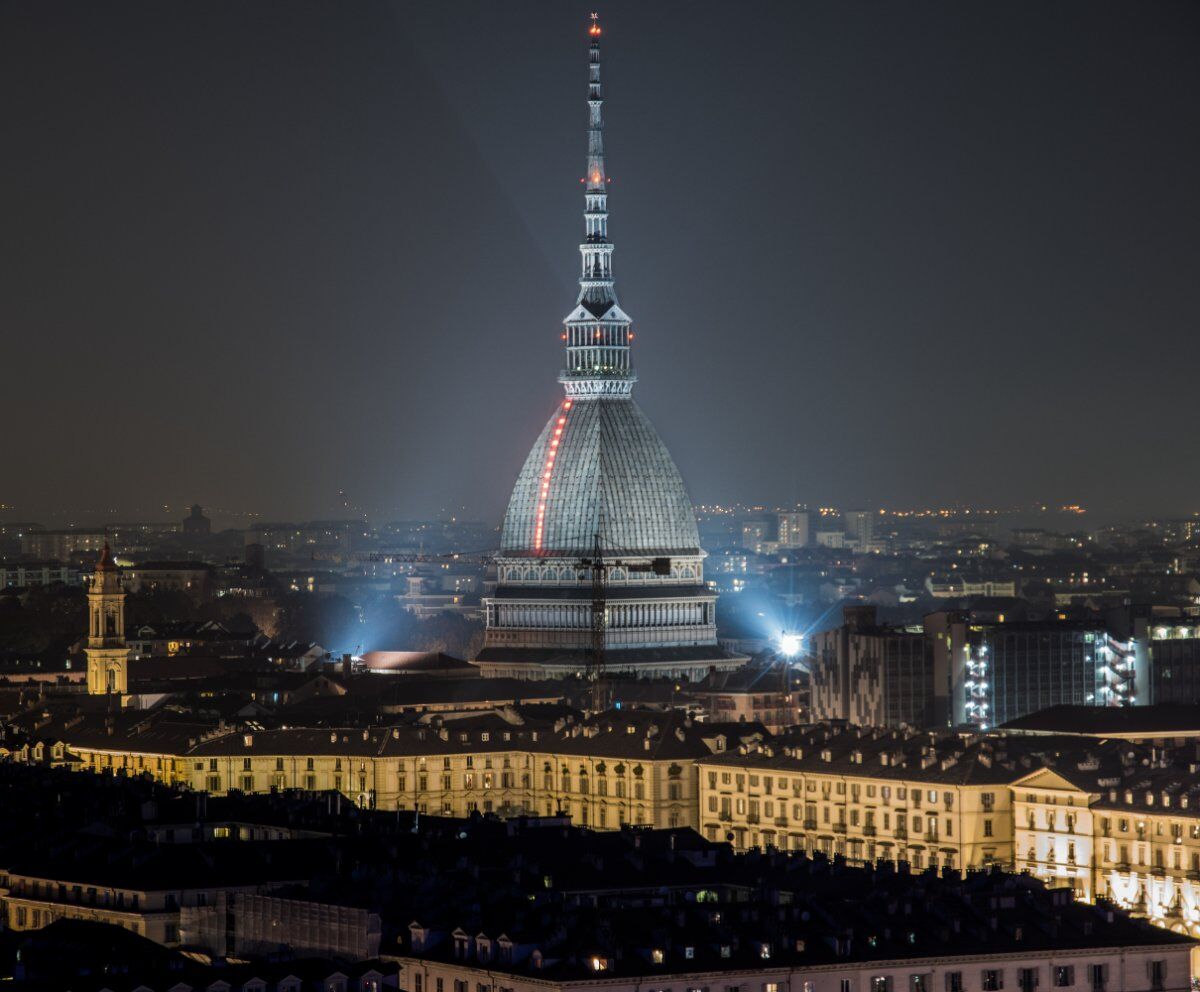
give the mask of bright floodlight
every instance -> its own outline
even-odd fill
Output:
[[[779,649],[782,654],[788,657],[792,657],[796,655],[800,652],[802,645],[802,636],[798,634],[784,632],[779,639]]]

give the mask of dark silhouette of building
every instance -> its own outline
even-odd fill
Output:
[[[189,516],[182,521],[182,531],[185,538],[191,540],[208,537],[211,533],[211,521],[203,513],[203,509],[200,504],[194,504],[190,510]]]

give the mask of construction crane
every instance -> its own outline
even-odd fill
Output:
[[[622,568],[629,572],[650,572],[662,576],[669,576],[671,571],[671,560],[665,557],[636,560],[605,559],[598,531],[595,535],[591,557],[580,558],[580,565],[591,574],[592,590],[591,627],[591,641],[586,674],[591,693],[591,707],[594,713],[607,709],[608,702],[605,681],[605,660],[607,617],[607,590],[609,569]]]

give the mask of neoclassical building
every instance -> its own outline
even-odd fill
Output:
[[[716,641],[715,595],[704,584],[701,548],[693,509],[681,476],[664,444],[631,395],[636,378],[631,364],[632,320],[617,302],[612,269],[613,244],[609,237],[600,71],[599,25],[594,22],[590,33],[587,172],[584,178],[585,226],[578,300],[564,321],[565,366],[559,378],[565,393],[533,446],[515,484],[504,521],[494,594],[486,598],[486,641],[477,661],[484,674],[539,678],[568,675],[585,670],[598,625],[602,627],[607,669],[697,680],[713,669],[736,668],[747,659],[720,650]],[[602,561],[607,593],[601,617],[595,609],[592,561]]]

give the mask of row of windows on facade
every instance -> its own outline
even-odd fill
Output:
[[[940,792],[935,789],[923,790],[919,788],[880,786],[851,782],[847,791],[847,782],[843,780],[833,781],[822,779],[819,784],[822,796],[827,799],[832,795],[844,796],[849,792],[851,800],[857,802],[864,795],[869,799],[878,797],[884,803],[889,802],[894,794],[897,802],[909,802],[915,807],[919,807],[925,798],[930,805],[935,805],[940,797],[947,810],[953,807],[954,793],[950,791]],[[788,791],[790,780],[790,789],[793,795],[799,795],[801,791],[817,792],[818,780],[810,777],[803,780],[805,785],[802,791],[800,778],[791,779],[764,775],[709,771],[707,775],[708,787],[714,789],[718,787],[718,773],[720,785],[735,787],[737,791],[745,791],[748,782],[750,788],[762,788],[765,794],[771,794],[777,789],[782,792]],[[980,793],[980,803],[986,811],[995,805],[995,792]]]
[[[586,791],[590,773],[586,765],[580,763],[579,772],[581,791]],[[602,761],[595,766],[594,771],[599,783],[606,783],[607,765]],[[673,763],[667,770],[669,779],[678,779],[682,777],[683,766]],[[282,772],[286,771],[286,758],[280,756],[275,759],[275,771]],[[561,769],[562,781],[569,784],[572,772],[564,763]],[[644,767],[638,763],[631,770],[633,778],[643,778]],[[208,770],[218,772],[220,759],[211,757],[208,762]],[[475,755],[465,755],[465,768],[475,769]],[[493,769],[493,757],[484,755],[483,768],[487,771]],[[624,776],[627,768],[623,763],[618,763],[613,770],[617,776]],[[243,758],[243,771],[253,771],[253,758]],[[444,771],[452,770],[452,758],[446,755],[443,759],[442,767]],[[315,759],[309,756],[306,760],[306,770],[315,771]],[[334,758],[334,771],[340,771],[343,767],[343,758]],[[552,763],[546,760],[543,764],[543,772],[552,775]],[[510,756],[506,755],[502,759],[502,768],[511,768]],[[367,770],[366,760],[360,760],[358,764],[360,773]],[[523,765],[528,769],[531,765],[531,757],[525,754]],[[197,761],[194,769],[201,772],[204,768],[204,761]],[[419,758],[419,765],[424,766],[427,759]]]
[[[461,788],[468,791],[478,789],[486,791],[497,787],[495,773],[483,772],[477,776],[473,771],[461,775]],[[681,781],[668,781],[667,800],[683,800],[683,790]],[[517,789],[515,772],[501,772],[498,782],[500,789]],[[253,774],[243,774],[238,781],[242,791],[253,792],[256,788],[256,780]],[[273,788],[286,788],[288,784],[287,776],[280,765],[270,783]],[[632,799],[645,800],[645,782],[639,779],[632,783]],[[222,788],[221,776],[209,774],[205,787],[212,792],[220,792]],[[627,783],[618,779],[611,794],[618,799],[628,798]],[[599,778],[594,795],[605,797],[610,795],[607,779]],[[441,790],[447,792],[454,791],[453,775],[447,773],[441,776]],[[315,774],[305,774],[303,787],[311,792],[317,790],[317,778]],[[424,793],[429,791],[428,775],[418,775],[415,779],[418,792]],[[582,776],[579,782],[578,795],[592,795],[588,777]],[[543,776],[543,790],[555,791],[554,777],[551,773]],[[409,780],[405,774],[397,777],[397,790],[402,793],[407,792]],[[531,790],[531,774],[525,771],[520,778],[520,789]],[[360,792],[375,791],[373,787],[368,791],[368,776],[360,773],[358,780]],[[333,788],[341,792],[343,785],[343,776],[335,773],[333,777]],[[560,791],[572,792],[570,775],[564,775]],[[251,771],[248,762],[244,771]]]
[[[986,968],[979,970],[978,992],[1000,992],[1005,988],[1006,968]],[[1110,978],[1108,963],[1091,963],[1086,966],[1086,984],[1094,992],[1105,992]],[[1075,988],[1077,984],[1076,965],[1055,965],[1049,967],[1049,978],[1053,988]],[[1029,992],[1040,987],[1042,974],[1041,967],[1021,967],[1014,970],[1017,986],[1023,992]],[[1167,968],[1165,960],[1148,960],[1146,964],[1146,978],[1150,990],[1166,989]],[[945,992],[968,992],[968,973],[959,969],[942,973]],[[933,992],[933,975],[924,972],[908,974],[908,992]],[[869,978],[869,992],[897,992],[893,975],[876,975]],[[489,983],[476,982],[474,992],[513,992],[512,988],[501,985],[494,987]],[[839,992],[856,992],[857,984],[852,978],[840,978],[838,982]],[[760,984],[760,992],[781,992],[788,984],[768,981]],[[453,979],[453,992],[471,992],[471,983],[465,979]],[[414,976],[413,992],[426,992],[423,973],[417,972]],[[751,992],[750,987],[741,983],[723,986],[723,992]],[[798,992],[816,992],[816,981],[800,980]],[[445,978],[435,977],[432,992],[446,992]],[[593,958],[594,971],[607,971],[607,959]],[[710,986],[686,986],[680,992],[712,992]],[[646,992],[674,992],[671,988],[650,987]],[[764,945],[763,958],[770,959],[769,945]]]
[[[825,804],[820,807],[821,815],[820,823],[836,827],[859,826],[869,829],[893,830],[896,837],[908,836],[909,824],[907,815],[897,811],[893,825],[890,811],[883,811],[878,823],[875,810],[850,809],[848,823],[845,810],[839,807],[837,820],[833,819],[831,808]],[[738,797],[731,803],[731,797],[708,796],[707,810],[728,820],[732,815],[747,816],[752,823],[761,816],[771,820],[778,810],[779,819],[788,820],[788,804],[784,802],[762,801]],[[818,805],[796,803],[791,806],[791,818],[809,829],[816,829],[818,825]],[[924,834],[936,839],[939,833],[939,819],[937,815],[921,816],[911,817],[911,830],[913,834]],[[993,819],[985,817],[982,821],[983,837],[994,836]],[[942,835],[947,838],[953,837],[953,818],[945,817]]]
[[[737,846],[741,848],[750,847],[776,848],[782,851],[804,852],[811,856],[819,852],[829,858],[844,856],[850,864],[874,864],[881,858],[885,860],[902,860],[917,870],[942,867],[957,871],[956,853],[949,850],[943,851],[939,860],[938,852],[932,850],[927,853],[918,847],[896,851],[887,842],[875,843],[852,838],[848,839],[808,836],[780,833],[764,828],[760,834],[758,830],[734,824],[729,827],[735,834]],[[704,836],[710,841],[725,840],[725,835],[719,836],[717,825],[709,824],[703,827]],[[985,849],[977,862],[984,867],[998,863],[994,851]]]
[[[1167,867],[1165,851],[1161,848],[1155,848],[1152,853],[1152,862],[1147,861],[1147,850],[1143,847],[1135,847],[1132,860],[1128,845],[1117,846],[1106,842],[1101,851],[1102,861],[1121,870],[1123,865],[1126,870],[1133,866],[1146,867],[1149,863],[1153,868],[1166,871]],[[1027,851],[1027,860],[1032,867],[1040,862],[1053,867],[1058,862],[1057,845],[1052,839],[1046,846],[1046,855],[1043,863],[1038,861],[1036,847],[1031,845]],[[1064,863],[1068,865],[1077,864],[1076,844],[1072,841],[1066,844]],[[1200,852],[1191,852],[1187,871],[1200,876]],[[1173,849],[1170,868],[1177,871],[1184,870],[1182,852],[1178,849]]]
[[[1176,822],[1166,824],[1160,819],[1155,819],[1153,836],[1165,838],[1169,837],[1172,843],[1181,844],[1186,836],[1192,839],[1200,839],[1200,821],[1187,824]],[[1029,830],[1043,830],[1054,831],[1058,829],[1058,822],[1055,810],[1043,810],[1040,822],[1036,810],[1027,810],[1026,823]],[[1146,840],[1148,836],[1147,822],[1140,820],[1132,824],[1130,819],[1122,817],[1116,820],[1117,832],[1122,834],[1135,833],[1139,840]],[[1063,832],[1074,833],[1078,821],[1075,812],[1067,812],[1062,822]],[[1112,834],[1113,820],[1104,816],[1100,821],[1101,836],[1107,837]]]

